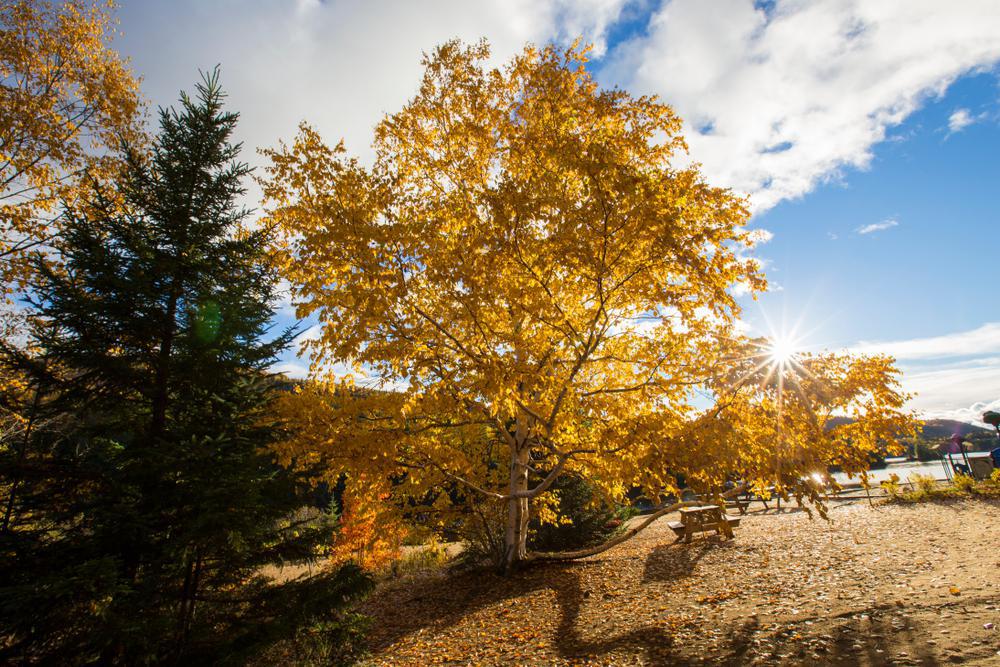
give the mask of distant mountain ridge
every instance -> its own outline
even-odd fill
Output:
[[[933,419],[929,420],[925,420],[922,432],[923,437],[928,439],[945,438],[949,438],[954,435],[971,436],[995,435],[993,430],[967,423],[954,420],[944,419]]]
[[[993,436],[995,431],[972,424],[955,420],[945,419],[930,419],[924,420],[922,430],[920,435],[925,439],[929,440],[950,438],[955,435],[970,436],[976,439],[986,436]],[[848,417],[838,417],[831,417],[827,424],[831,427],[852,423],[855,419]]]

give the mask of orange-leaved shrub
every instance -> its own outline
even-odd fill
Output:
[[[343,495],[342,510],[337,533],[331,552],[331,564],[340,565],[352,560],[367,571],[380,571],[386,569],[399,558],[400,550],[405,531],[397,513],[391,504],[387,493],[376,493],[370,489],[349,484]]]

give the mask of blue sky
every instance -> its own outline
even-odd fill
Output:
[[[591,69],[601,84],[661,95],[685,120],[692,155],[713,182],[749,194],[755,210],[753,224],[774,236],[757,250],[773,287],[756,302],[746,297],[744,319],[755,333],[796,333],[804,347],[888,352],[898,356],[907,388],[920,394],[911,405],[926,414],[972,420],[986,407],[1000,408],[1000,316],[996,300],[1000,264],[994,258],[1000,203],[996,195],[1000,174],[1000,4],[994,0],[955,0],[945,3],[916,0],[840,0],[753,2],[749,0],[513,0],[507,1],[297,0],[121,0],[119,51],[130,57],[152,104],[169,104],[197,78],[197,70],[220,64],[233,109],[241,113],[240,139],[246,142],[248,161],[262,163],[252,150],[293,136],[298,121],[309,120],[332,143],[343,137],[349,149],[366,161],[372,128],[384,113],[396,110],[416,91],[420,53],[449,38],[489,39],[499,64],[530,41],[566,43],[580,35],[596,45]],[[289,352],[281,369],[302,374],[305,364]]]

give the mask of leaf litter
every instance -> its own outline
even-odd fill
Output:
[[[574,563],[537,565],[505,579],[489,571],[430,573],[385,583],[360,609],[373,617],[368,665],[636,665],[695,664],[719,665],[822,664],[849,665],[996,664],[1000,634],[991,629],[1000,619],[999,552],[1000,504],[990,500],[898,506],[841,505],[831,512],[832,524],[793,510],[749,513],[731,542],[712,536],[677,545],[664,520],[608,552]]]

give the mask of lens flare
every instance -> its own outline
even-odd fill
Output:
[[[776,338],[771,340],[769,352],[769,356],[772,362],[779,365],[784,366],[791,362],[797,351],[794,342],[789,338]]]

